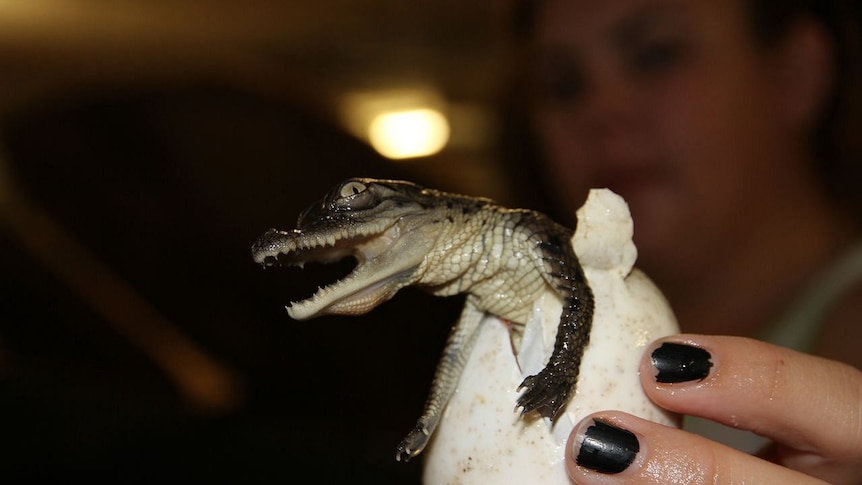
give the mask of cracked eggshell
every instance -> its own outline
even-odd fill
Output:
[[[456,392],[450,401],[432,440],[425,452],[424,482],[430,484],[542,483],[572,484],[564,468],[565,443],[574,424],[592,412],[612,409],[625,411],[663,424],[679,426],[679,418],[658,408],[649,401],[640,385],[638,370],[644,347],[658,337],[679,332],[676,321],[665,299],[649,279],[633,266],[636,256],[629,210],[624,200],[607,189],[592,190],[585,204],[578,212],[578,227],[573,238],[573,244],[595,298],[595,310],[590,340],[583,357],[575,395],[555,424],[533,414],[522,417],[515,404],[519,395],[517,387],[525,377],[539,371],[550,357],[562,304],[554,293],[546,292],[534,305],[533,314],[526,326],[518,355],[513,353],[507,323],[491,315],[483,321],[475,348],[470,356]]]

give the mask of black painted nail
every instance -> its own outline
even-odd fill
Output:
[[[707,376],[712,365],[710,353],[701,348],[675,343],[664,343],[652,353],[652,363],[658,371],[656,381],[662,383],[676,383],[698,380],[702,380]]]
[[[634,460],[639,450],[639,443],[635,435],[628,431],[601,421],[594,421],[593,425],[589,426],[585,432],[576,461],[578,465],[606,474],[615,474],[624,471]]]

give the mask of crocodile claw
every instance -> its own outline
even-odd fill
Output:
[[[571,376],[571,372],[560,372],[552,366],[547,366],[536,375],[528,376],[520,385],[517,390],[526,389],[518,399],[516,406],[522,408],[521,415],[534,411],[539,412],[542,416],[549,417],[553,423],[559,413],[569,401],[571,392],[574,388],[577,376]]]
[[[396,451],[396,460],[401,461],[403,456],[405,463],[420,453],[426,446],[430,438],[430,433],[427,428],[418,423],[414,428],[398,445]]]

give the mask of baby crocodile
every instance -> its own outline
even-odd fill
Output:
[[[548,286],[556,292],[564,303],[550,361],[538,374],[527,377],[517,389],[525,389],[516,403],[524,414],[535,410],[553,421],[573,395],[583,351],[589,340],[594,305],[592,293],[570,243],[573,231],[534,211],[504,208],[487,199],[470,197],[423,188],[410,182],[356,178],[341,183],[300,215],[296,229],[289,231],[268,230],[252,246],[253,260],[264,265],[302,265],[306,262],[333,262],[352,255],[358,264],[344,279],[318,290],[311,298],[290,304],[287,311],[293,319],[302,320],[326,314],[355,315],[365,313],[394,296],[398,290],[411,284],[440,296],[467,293],[465,306],[448,339],[421,417],[406,438],[398,445],[396,458],[408,460],[424,449],[458,383],[486,312],[521,326],[526,322],[534,303]]]

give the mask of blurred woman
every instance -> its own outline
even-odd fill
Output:
[[[529,43],[530,125],[544,160],[545,176],[564,214],[574,214],[591,187],[608,187],[627,199],[634,218],[638,263],[666,294],[685,332],[753,337],[860,367],[862,363],[862,271],[860,134],[860,39],[855,2],[828,1],[710,0],[610,0],[606,1],[548,0],[523,4]],[[711,419],[757,431],[783,445],[768,426],[705,415]],[[761,443],[746,439],[727,438],[733,446],[754,451]],[[792,450],[798,443],[783,443]]]

